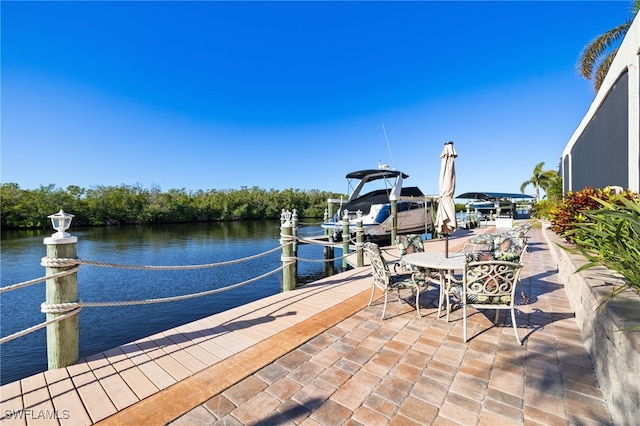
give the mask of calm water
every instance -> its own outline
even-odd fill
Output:
[[[250,221],[244,222],[201,224],[96,228],[71,231],[78,238],[77,252],[79,259],[130,265],[184,265],[205,264],[237,259],[264,252],[279,246],[279,221]],[[266,278],[239,288],[209,296],[176,302],[126,307],[86,307],[80,313],[80,358],[91,355],[167,329],[271,295],[281,292],[281,271]],[[87,302],[138,300],[182,295],[224,287],[264,274],[280,266],[280,250],[257,259],[230,266],[184,271],[148,271],[88,266],[82,265],[78,273],[79,300]],[[2,231],[1,286],[6,286],[44,276],[45,268],[40,265],[40,259],[47,254],[42,240],[54,232],[49,231]],[[46,330],[42,329],[0,346],[0,382],[4,384],[47,369]],[[45,282],[0,294],[0,319],[1,335],[6,336],[45,321],[45,315],[40,312],[40,305],[45,299]],[[321,262],[300,262],[298,266],[299,281],[308,282],[324,276],[326,265]],[[297,253],[300,258],[323,259],[323,247],[302,245]],[[317,235],[322,232],[319,226],[300,228],[299,235]]]

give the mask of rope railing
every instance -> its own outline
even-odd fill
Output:
[[[299,261],[313,263],[315,262],[324,263],[334,262],[335,261],[344,259],[352,255],[354,253],[348,253],[344,255],[339,257],[334,257],[326,259],[313,259],[297,257],[297,256],[292,258],[296,260],[297,261]]]
[[[303,237],[293,237],[298,241],[306,244],[323,246],[330,247],[335,247],[337,243],[333,242],[325,241],[313,239],[311,239]]]
[[[309,226],[315,226],[320,225],[325,222],[324,221],[314,222],[303,222],[299,221],[298,224],[298,225]]]
[[[66,319],[79,313],[75,311],[71,311],[66,314],[44,322],[15,333],[11,335],[4,337],[0,339],[0,344],[3,344],[46,327],[50,325]]]
[[[339,260],[346,259],[354,253],[346,253],[339,257],[334,257],[322,259],[311,259],[307,258],[295,257],[295,260],[304,262],[315,263],[327,263]],[[335,247],[337,243],[331,243],[331,242],[312,239],[296,236],[290,237],[299,242],[307,244],[328,247]],[[357,242],[352,238],[350,238],[349,241],[351,245],[357,246]]]
[[[0,345],[46,327],[51,324],[61,321],[79,313],[83,307],[107,307],[140,305],[173,302],[207,296],[235,289],[258,281],[283,270],[289,264],[285,262],[282,266],[259,276],[234,284],[220,288],[184,295],[154,299],[131,301],[99,302],[81,302],[49,304],[45,302],[41,304],[41,312],[47,314],[65,314],[25,329],[0,339]],[[51,279],[59,278],[76,273],[81,265],[103,267],[145,270],[182,270],[211,268],[235,264],[256,259],[280,250],[284,247],[294,243],[290,241],[279,246],[261,253],[233,260],[206,264],[169,266],[129,265],[124,264],[110,263],[68,258],[50,258],[45,256],[41,260],[41,265],[45,267],[58,268],[69,267],[73,268],[61,272],[0,288],[0,293],[19,289]],[[290,262],[296,260],[291,258]]]
[[[287,265],[283,265],[278,268],[256,277],[234,284],[217,289],[214,289],[201,292],[184,295],[153,299],[149,299],[133,301],[105,302],[87,302],[65,303],[53,304],[41,303],[41,312],[46,313],[62,313],[86,307],[106,307],[129,306],[153,304],[186,300],[215,294],[241,287],[267,277],[282,270]]]
[[[48,337],[53,336],[52,341],[47,340],[47,346],[52,345],[54,350],[48,351],[49,368],[58,368],[65,367],[77,361],[79,344],[78,321],[67,321],[84,308],[93,307],[111,307],[144,305],[174,302],[212,295],[239,288],[263,279],[278,272],[282,272],[282,290],[287,291],[295,288],[296,263],[300,261],[307,262],[333,262],[341,259],[346,267],[346,258],[354,254],[350,249],[351,237],[343,242],[343,256],[333,257],[333,250],[325,250],[325,259],[308,259],[297,256],[296,243],[314,244],[335,247],[332,243],[322,242],[318,239],[299,237],[294,234],[297,230],[297,215],[283,209],[281,223],[280,245],[261,253],[232,260],[193,265],[139,265],[112,263],[81,259],[76,256],[76,246],[77,238],[64,233],[70,223],[70,215],[61,212],[53,216],[65,219],[64,225],[54,223],[54,228],[60,232],[44,240],[47,247],[47,256],[41,258],[41,266],[45,267],[49,275],[0,288],[0,294],[47,281],[47,299],[57,301],[57,303],[43,302],[40,306],[40,311],[48,316],[46,321],[0,339],[0,345],[46,327]],[[81,265],[88,266],[155,271],[207,269],[237,264],[254,260],[281,250],[280,267],[250,279],[223,287],[182,295],[140,300],[94,302],[78,301],[77,288],[77,273]],[[361,243],[355,241],[356,253],[360,253]],[[64,334],[66,339],[56,337]],[[362,227],[358,235],[362,237]],[[362,262],[358,257],[358,265]],[[331,253],[330,259],[327,253]]]
[[[6,292],[18,289],[27,287],[31,285],[43,282],[49,279],[53,279],[63,277],[77,272],[79,265],[78,267],[64,271],[51,275],[38,278],[7,286],[0,288],[0,293]]]
[[[100,262],[78,259],[57,258],[53,259],[45,257],[41,258],[41,265],[47,267],[61,267],[72,266],[76,264],[81,265],[127,269],[146,270],[188,270],[212,268],[240,263],[256,259],[282,249],[285,244],[258,254],[238,259],[213,263],[193,265],[134,265],[111,263]],[[287,244],[292,244],[292,242],[288,242]]]

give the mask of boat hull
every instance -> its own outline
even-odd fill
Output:
[[[419,202],[398,202],[397,207],[397,221],[396,234],[419,233],[433,233],[433,222],[431,218],[432,213],[430,209],[431,203],[427,201]],[[391,214],[391,204],[371,205],[368,214],[361,217],[364,236],[367,240],[384,239],[390,237],[393,229],[393,218]],[[342,241],[343,221],[335,217],[330,221],[325,222],[320,226],[324,229],[330,231],[330,236],[335,241]],[[357,214],[353,214],[349,210],[349,232],[353,237],[356,232],[356,224],[358,220]]]

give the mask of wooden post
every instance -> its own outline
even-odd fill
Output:
[[[75,363],[79,357],[79,318],[77,314],[47,326],[47,347],[48,369],[64,368]],[[65,276],[46,280],[46,304],[78,303],[77,272]],[[76,248],[77,237],[73,237],[68,235],[61,238],[48,237],[44,239],[48,259],[77,259]],[[46,276],[62,272],[76,266],[53,267],[46,266]],[[66,314],[66,312],[46,313],[46,320],[49,321]]]
[[[323,249],[323,253],[324,257],[325,260],[329,259],[329,248],[326,244]],[[329,217],[328,214],[328,208],[324,210],[323,222],[327,222]],[[329,237],[328,239],[329,233],[329,229],[324,229],[324,234],[327,238],[327,242],[329,242]]]
[[[364,241],[363,222],[360,210],[358,212],[358,217],[356,221],[356,225],[355,229],[356,233],[356,243],[357,263],[357,267],[364,267],[364,254],[363,249]]]
[[[333,217],[333,205],[330,198],[328,201],[328,209],[325,209],[325,213],[324,220],[326,222]],[[334,259],[334,250],[333,246],[325,246],[324,254],[326,259]],[[327,242],[333,241],[330,237],[332,231],[329,229],[325,229],[325,235],[327,238]]]
[[[392,224],[391,237],[391,244],[395,244],[397,233],[397,227],[398,223],[397,218],[397,200],[392,200],[390,201],[391,207]]]
[[[292,213],[292,230],[293,242],[292,246],[293,250],[293,257],[297,259],[298,252],[297,234],[298,228],[298,219],[297,210],[293,208]],[[296,259],[294,266],[294,278],[297,277],[298,267],[297,269],[298,263]],[[294,282],[294,288],[295,286],[295,280]]]
[[[350,232],[349,229],[349,211],[344,209],[344,214],[342,220],[343,229],[342,234],[343,257],[342,261],[342,265],[345,270],[348,266],[346,255],[350,254],[349,253]]]
[[[282,218],[283,218],[281,229],[281,238],[280,242],[282,246],[282,254],[281,259],[283,267],[282,284],[283,291],[289,291],[295,289],[296,285],[295,278],[295,269],[293,248],[293,244],[287,244],[293,241],[293,229],[291,220],[291,212],[283,210]]]
[[[327,210],[328,219],[333,218],[333,217],[335,213],[335,207],[332,199],[328,199],[327,202],[328,203]]]
[[[324,262],[324,272],[325,276],[330,276],[334,275],[335,271],[335,265],[334,263],[335,261],[332,256],[330,261]]]

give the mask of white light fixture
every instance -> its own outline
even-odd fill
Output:
[[[292,211],[286,210],[283,209],[283,217],[285,222],[285,226],[291,226]]]
[[[72,219],[75,216],[65,212],[61,209],[58,213],[47,216],[51,221],[53,227],[57,232],[50,237],[54,239],[58,239],[70,237],[70,233],[64,232],[70,227]]]

